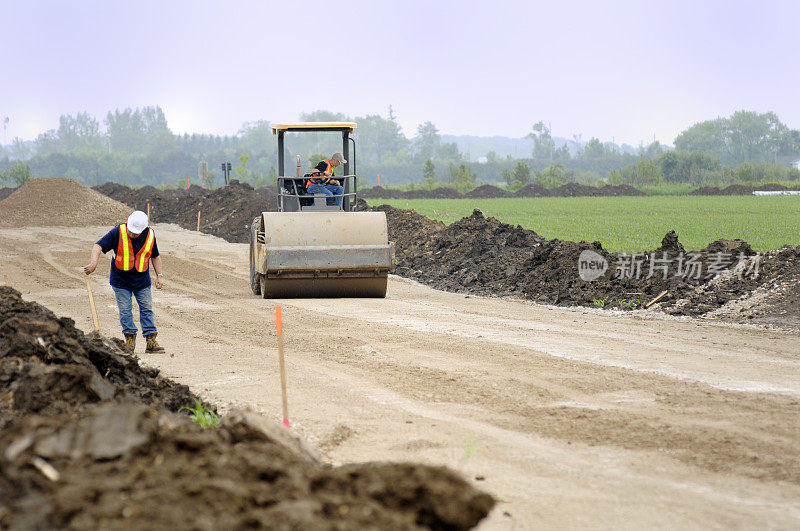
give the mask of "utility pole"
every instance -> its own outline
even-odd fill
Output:
[[[223,162],[221,165],[223,173],[224,178],[225,186],[227,186],[229,182],[229,177],[232,166],[230,162]]]

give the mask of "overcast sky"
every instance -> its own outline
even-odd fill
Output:
[[[452,1],[330,2],[282,1],[42,1],[0,0],[0,117],[10,117],[6,138],[30,139],[58,125],[58,115],[87,111],[101,120],[109,110],[160,104],[173,132],[234,134],[246,120],[295,121],[301,112],[324,109],[352,115],[386,114],[391,103],[407,136],[413,136],[419,123],[430,120],[445,134],[524,136],[539,119],[552,124],[553,135],[571,137],[573,133],[637,145],[654,139],[671,144],[678,133],[697,121],[730,115],[736,110],[774,111],[789,126],[800,129],[800,61],[797,38],[800,27],[800,1],[574,1],[560,2]]]

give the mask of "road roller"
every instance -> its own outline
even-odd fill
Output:
[[[306,122],[272,125],[272,133],[277,136],[278,162],[277,195],[278,212],[263,212],[253,220],[250,229],[250,280],[252,292],[265,298],[335,297],[385,297],[389,273],[394,267],[394,243],[389,241],[385,212],[356,212],[357,188],[355,139],[351,136],[357,125],[352,122]],[[327,205],[329,195],[308,193],[305,186],[308,176],[302,173],[300,155],[297,155],[295,176],[287,176],[285,165],[284,136],[288,132],[329,132],[342,134],[343,176],[334,175],[343,188],[340,205]]]

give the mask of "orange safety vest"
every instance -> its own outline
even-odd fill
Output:
[[[126,223],[119,225],[119,239],[114,262],[117,269],[124,271],[128,271],[135,268],[138,272],[142,273],[148,271],[150,258],[155,240],[154,231],[150,227],[145,243],[138,252],[134,255],[133,250],[132,241],[127,232]]]
[[[320,162],[325,162],[327,166],[326,170],[320,174],[318,169],[314,171],[313,175],[323,175],[327,177],[323,179],[308,178],[306,182],[306,189],[313,185],[318,183],[318,180],[322,184],[328,184],[331,180],[329,177],[333,176],[335,168],[333,166],[332,161],[327,158]]]

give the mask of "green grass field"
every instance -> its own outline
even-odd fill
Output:
[[[794,246],[800,245],[800,196],[658,196],[650,197],[513,198],[509,199],[402,199],[394,200],[368,199],[371,205],[388,204],[398,208],[413,209],[422,214],[449,224],[471,214],[475,208],[506,223],[522,226],[548,238],[577,241],[600,241],[605,249],[616,252],[633,252],[650,250],[659,246],[665,233],[674,228],[686,250],[697,250],[720,238],[743,238],[757,251],[775,249],[787,244]]]

